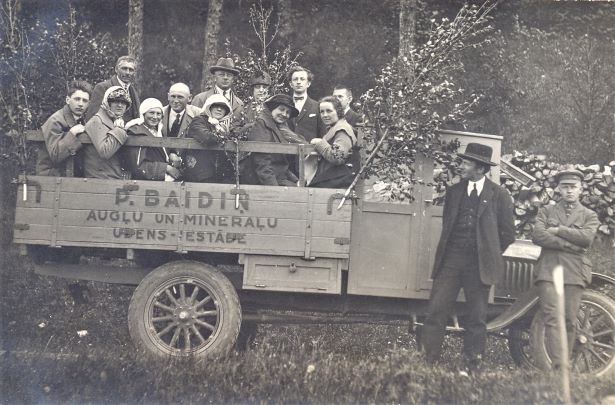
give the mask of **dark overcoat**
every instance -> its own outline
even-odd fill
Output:
[[[167,167],[167,159],[166,154],[163,148],[154,147],[132,146],[124,146],[120,150],[123,167],[131,174],[131,178],[137,180],[159,180],[164,181]],[[127,130],[128,138],[141,136],[150,137],[155,137],[144,124],[132,125]]]
[[[480,201],[477,214],[477,240],[478,258],[481,281],[485,284],[490,285],[496,284],[502,277],[505,269],[502,254],[515,239],[512,198],[504,188],[485,178],[483,189],[479,197]],[[467,192],[468,181],[464,180],[448,188],[445,197],[442,232],[435,256],[432,278],[435,278],[442,265],[449,239],[456,221],[463,193]]]

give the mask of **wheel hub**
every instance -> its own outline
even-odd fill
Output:
[[[195,316],[194,311],[194,306],[183,306],[183,305],[176,308],[173,315],[176,322],[180,325],[186,326],[190,326],[194,324],[194,320]]]
[[[579,335],[578,337],[578,341],[579,343],[584,345],[588,343],[588,338],[584,335]]]

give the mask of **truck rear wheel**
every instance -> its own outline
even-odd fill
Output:
[[[234,345],[238,335],[241,323],[241,310],[238,296],[233,286],[226,276],[214,268],[206,264],[193,261],[176,261],[162,265],[151,272],[143,279],[134,292],[129,306],[128,323],[130,334],[135,345],[156,357],[186,357],[209,358],[226,354]]]
[[[574,345],[570,361],[571,370],[576,372],[602,376],[615,373],[615,302],[604,295],[587,289],[583,294],[580,310],[578,315],[579,329]],[[549,370],[551,366],[551,360],[545,344],[545,329],[543,315],[538,311],[533,319],[531,327],[531,344],[536,364],[541,370]]]

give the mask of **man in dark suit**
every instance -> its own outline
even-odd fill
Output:
[[[340,102],[344,111],[344,117],[349,124],[354,128],[356,128],[357,124],[362,124],[363,120],[362,115],[352,110],[350,106],[353,99],[352,90],[348,86],[342,85],[336,85],[332,95],[340,100]]]
[[[92,96],[85,118],[86,122],[97,113],[101,105],[103,97],[107,89],[113,86],[120,86],[127,91],[130,97],[131,101],[130,107],[126,111],[123,117],[124,121],[127,122],[133,119],[140,117],[139,112],[140,101],[138,92],[133,83],[135,77],[137,66],[136,60],[130,56],[122,56],[117,59],[115,69],[116,75],[108,80],[99,83],[95,85]]]
[[[464,289],[467,313],[465,317],[464,352],[470,370],[476,370],[480,365],[486,342],[486,317],[490,287],[502,277],[505,268],[502,254],[515,238],[512,198],[506,190],[485,177],[495,163],[491,161],[492,147],[476,143],[469,143],[464,153],[457,154],[463,159],[461,165],[461,181],[447,189],[444,204],[442,233],[436,252],[432,276],[433,284],[426,318],[420,337],[420,344],[425,351],[427,362],[434,363],[439,359],[447,322],[461,288]]]
[[[325,134],[326,130],[325,126],[320,116],[319,103],[308,96],[307,90],[310,86],[313,79],[313,74],[307,69],[300,66],[295,66],[288,72],[288,78],[290,86],[293,91],[293,100],[296,108],[299,112],[298,116],[289,120],[289,126],[291,130],[304,137],[308,143],[315,138],[320,138]]]
[[[169,104],[164,107],[163,112],[163,126],[161,130],[163,137],[176,137],[183,138],[187,129],[192,121],[192,119],[201,113],[201,109],[193,105],[189,104],[192,99],[191,93],[189,87],[183,83],[175,83],[170,88],[168,94],[168,100]]]

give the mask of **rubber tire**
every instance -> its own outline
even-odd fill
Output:
[[[517,366],[530,370],[536,370],[538,369],[533,359],[529,334],[530,336],[530,326],[527,321],[522,320],[522,322],[516,322],[508,328],[508,343],[510,355]],[[527,333],[527,339],[523,338],[523,333]],[[523,343],[525,339],[527,342]]]
[[[176,358],[189,357],[196,360],[210,359],[227,354],[233,347],[237,339],[242,321],[240,302],[235,288],[225,275],[212,266],[197,261],[175,261],[164,264],[152,271],[142,280],[133,293],[129,307],[128,316],[128,325],[130,334],[134,344],[140,350],[154,358]],[[216,300],[219,311],[219,325],[212,334],[214,340],[205,347],[187,356],[186,354],[166,352],[155,345],[146,329],[147,308],[157,289],[171,279],[188,278],[199,282],[209,287],[208,293]]]
[[[533,356],[537,367],[543,371],[547,371],[551,370],[551,360],[547,351],[545,343],[545,330],[543,317],[540,310],[538,310],[532,322],[530,332],[530,338]],[[613,323],[615,323],[615,302],[611,299],[603,294],[590,290],[584,290],[581,301],[582,303],[587,302],[596,304],[604,309],[606,313],[610,316]],[[597,373],[593,374],[597,377],[615,374],[615,352],[606,365],[600,369]]]

